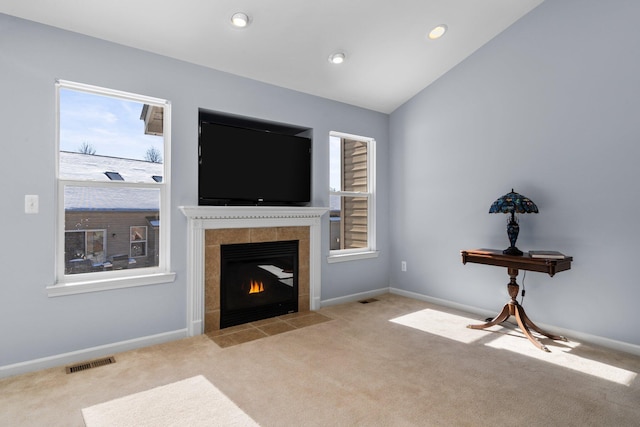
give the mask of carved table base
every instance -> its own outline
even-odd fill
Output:
[[[568,341],[565,337],[551,334],[542,330],[530,320],[526,314],[524,309],[516,300],[519,290],[519,286],[516,282],[516,278],[518,274],[518,269],[512,268],[508,268],[508,273],[510,277],[510,282],[507,286],[511,301],[505,304],[501,312],[494,318],[490,321],[479,325],[468,325],[467,327],[473,329],[484,329],[501,323],[505,321],[511,316],[515,316],[518,326],[529,340],[537,347],[543,351],[550,352],[550,350],[531,334],[532,330],[553,340],[557,340]]]

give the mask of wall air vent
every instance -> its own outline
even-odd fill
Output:
[[[110,357],[88,361],[77,363],[79,364],[71,365],[66,367],[66,373],[69,374],[101,366],[112,364],[116,362],[115,358],[111,355]]]

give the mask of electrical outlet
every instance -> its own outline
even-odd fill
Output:
[[[406,272],[407,270],[407,265],[406,261],[402,261],[401,264],[401,271]]]
[[[25,213],[30,214],[37,214],[39,210],[39,199],[38,195],[25,195]]]

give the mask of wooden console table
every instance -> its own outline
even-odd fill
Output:
[[[530,329],[551,339],[567,341],[565,337],[551,334],[542,330],[531,321],[526,314],[523,307],[516,300],[519,290],[519,286],[516,281],[519,270],[532,271],[546,273],[552,277],[557,273],[570,269],[573,258],[569,256],[562,259],[531,258],[527,252],[522,256],[504,255],[501,250],[489,249],[480,249],[476,250],[465,250],[461,251],[463,265],[468,262],[503,267],[507,268],[510,281],[507,286],[511,299],[497,316],[490,321],[479,325],[468,325],[467,327],[473,329],[484,329],[503,322],[513,314],[520,328],[529,340],[537,347],[544,351],[549,352],[548,348],[532,335]]]

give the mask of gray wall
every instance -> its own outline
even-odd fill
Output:
[[[197,130],[198,108],[202,108],[313,128],[313,205],[328,206],[328,135],[332,130],[373,137],[378,141],[379,181],[378,242],[383,247],[388,247],[388,116],[265,84],[0,14],[0,128],[3,152],[0,161],[1,190],[0,255],[2,274],[0,281],[0,367],[47,357],[184,329],[186,325],[186,220],[176,206],[197,204]],[[167,99],[172,102],[172,173],[171,248],[172,270],[178,274],[175,283],[51,298],[46,297],[45,287],[54,283],[55,217],[54,192],[55,115],[54,82],[56,78],[80,82]],[[388,250],[376,260],[327,265],[329,234],[327,214],[323,223],[322,300],[330,299],[388,286]],[[40,195],[40,214],[24,214],[24,197],[27,193]]]
[[[373,137],[378,141],[378,259],[328,265],[328,217],[323,221],[322,300],[328,300],[391,286],[412,293],[495,312],[507,299],[504,269],[460,263],[460,249],[508,246],[505,215],[488,215],[491,202],[512,188],[534,199],[541,214],[521,216],[520,249],[557,249],[574,256],[573,268],[552,278],[538,273],[527,274],[525,308],[536,322],[640,346],[640,315],[634,305],[640,298],[633,262],[640,227],[633,217],[640,205],[635,187],[640,129],[640,60],[637,54],[640,36],[633,20],[640,15],[640,3],[633,1],[548,0],[389,116],[314,97],[17,19],[0,14],[0,127],[3,154],[0,158],[1,199],[0,288],[0,367],[179,330],[186,327],[186,221],[176,206],[196,204],[197,110],[202,108],[310,127],[314,132],[314,206],[328,206],[328,132],[333,130]],[[48,298],[44,288],[54,282],[54,122],[54,80],[59,78],[169,99],[172,103],[172,264],[177,276],[176,283],[60,297]],[[40,214],[24,215],[24,194],[40,194]],[[400,273],[401,260],[408,262],[408,272]]]
[[[538,273],[527,273],[525,307],[533,321],[590,335],[640,345],[640,312],[637,307],[640,296],[635,260],[640,228],[636,215],[640,208],[637,185],[638,161],[640,154],[640,33],[637,28],[640,1],[548,0],[393,113],[390,118],[392,211],[390,218],[392,241],[391,286],[414,293],[494,312],[508,300],[506,269],[461,263],[459,250],[484,247],[507,248],[506,215],[489,215],[488,210],[493,201],[513,188],[536,202],[541,213],[521,216],[520,249],[555,249],[574,256],[573,269],[551,277]],[[400,272],[400,261],[407,260],[408,272]]]

